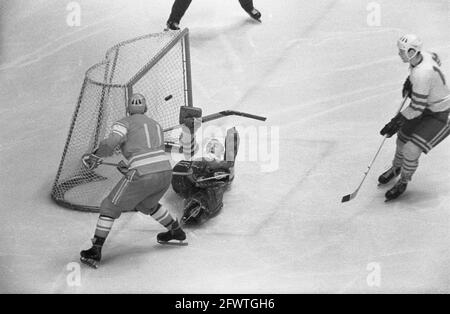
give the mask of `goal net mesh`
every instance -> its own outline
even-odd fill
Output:
[[[120,43],[107,51],[105,59],[87,70],[72,120],[61,160],[51,193],[52,198],[60,205],[74,209],[89,211],[98,211],[101,201],[105,198],[122,176],[115,167],[104,165],[92,170],[85,169],[81,161],[82,156],[95,150],[100,142],[109,135],[113,123],[126,115],[126,104],[133,93],[140,93],[146,97],[148,108],[147,115],[159,122],[164,129],[178,124],[180,106],[192,106],[188,29],[180,31],[173,31],[147,35]],[[165,132],[165,142],[178,143],[179,131]],[[113,157],[103,159],[109,163],[117,163],[124,158],[118,150]]]

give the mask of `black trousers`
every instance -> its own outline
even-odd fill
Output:
[[[168,20],[179,24],[180,23],[181,19],[184,15],[192,1],[193,0],[175,0]],[[245,11],[249,11],[253,9],[253,0],[239,0],[239,2],[241,6]]]

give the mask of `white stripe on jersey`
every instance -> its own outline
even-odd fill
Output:
[[[138,167],[141,166],[147,165],[159,162],[168,161],[169,161],[169,159],[166,155],[162,155],[160,156],[150,157],[148,158],[132,162],[130,165],[129,169],[133,169]]]
[[[148,148],[151,148],[151,145],[149,132],[147,124],[145,122],[144,126],[146,139]]]
[[[157,125],[157,130],[159,141],[159,145],[162,145],[163,141],[162,143],[161,133],[161,129],[160,125],[157,124],[156,127]]]
[[[112,131],[117,134],[123,136],[123,137],[126,136],[127,132],[127,128],[121,124],[115,123],[112,128]]]
[[[165,153],[164,150],[156,150],[158,151],[147,152],[149,153],[140,154],[135,156],[130,159],[129,158],[129,163],[131,163],[137,159],[139,158],[146,157],[154,155],[160,155]]]

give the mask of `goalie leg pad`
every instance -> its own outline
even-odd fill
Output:
[[[201,190],[188,199],[186,207],[185,206],[182,222],[186,224],[202,224],[207,220],[215,216],[219,213],[223,206],[223,195],[226,188],[227,184],[223,182],[216,182],[207,188]]]

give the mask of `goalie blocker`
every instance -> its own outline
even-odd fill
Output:
[[[179,195],[185,199],[185,206],[183,212],[182,223],[192,225],[198,225],[217,215],[223,207],[223,195],[234,179],[234,165],[239,145],[239,134],[235,128],[231,128],[227,132],[224,151],[220,149],[215,145],[210,146],[208,152],[209,158],[201,158],[191,161],[184,160],[177,163],[173,169],[172,186],[174,191]]]

